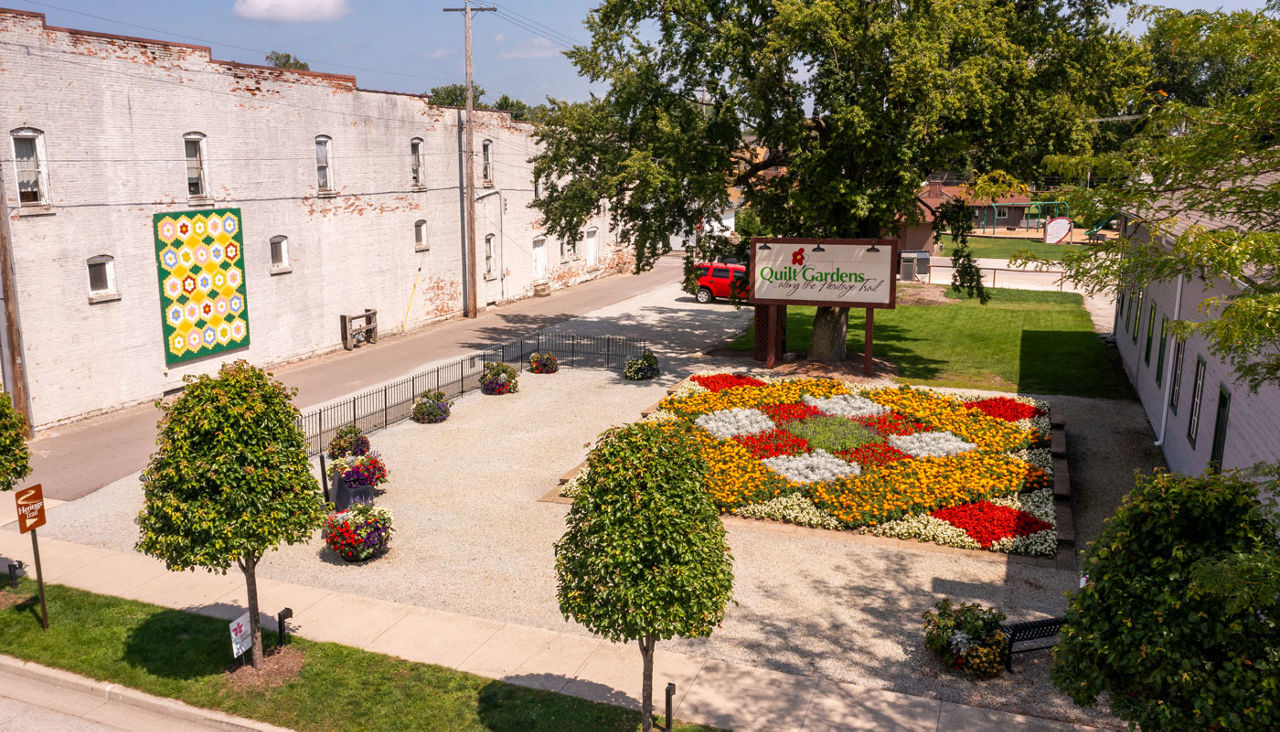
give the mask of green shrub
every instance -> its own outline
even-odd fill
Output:
[[[645,351],[643,355],[639,357],[628,358],[625,364],[624,377],[628,380],[646,380],[654,378],[659,375],[660,371],[656,355],[649,351]]]
[[[999,610],[985,608],[975,603],[963,603],[955,607],[949,599],[944,598],[935,604],[935,610],[925,612],[925,645],[948,669],[957,670],[978,678],[987,678],[999,675],[1004,654],[1009,644],[1009,639],[999,627],[1006,617]]]
[[[483,373],[479,381],[483,394],[498,395],[512,393],[518,391],[518,375],[514,368],[502,362],[490,362],[485,364]]]
[[[1112,713],[1143,729],[1277,729],[1280,722],[1280,609],[1276,589],[1280,548],[1275,521],[1268,518],[1259,499],[1259,486],[1241,474],[1190,476],[1159,472],[1141,478],[1088,551],[1081,569],[1088,582],[1071,596],[1052,671],[1053,682],[1078,704],[1093,705],[1100,694],[1107,694]],[[1220,575],[1237,570],[1242,557],[1246,567],[1261,569],[1257,585],[1247,580],[1252,570],[1238,579]],[[1223,580],[1220,584],[1203,582],[1205,570]]]
[[[30,473],[29,460],[29,452],[26,442],[26,424],[24,418],[13,406],[7,393],[0,393],[0,491],[11,490],[16,482],[22,480]]]
[[[853,449],[869,443],[882,442],[882,437],[872,429],[845,418],[822,415],[789,422],[783,425],[784,429],[808,441],[811,446],[831,452]]]
[[[330,459],[337,459],[351,454],[359,455],[366,454],[369,449],[369,442],[358,426],[352,424],[343,426],[336,431],[334,437],[328,445],[327,454]]]

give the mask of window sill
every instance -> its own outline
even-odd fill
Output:
[[[334,198],[339,195],[338,191],[334,190],[322,190],[317,193],[317,198]]]
[[[17,207],[17,213],[19,217],[31,217],[55,215],[56,212],[51,205],[28,205]]]
[[[410,190],[414,192],[426,192],[430,190],[426,184],[416,183],[411,185]]]
[[[88,297],[88,303],[92,305],[102,303],[120,300],[121,298],[120,294],[115,292],[103,292],[99,293],[91,293]]]
[[[493,274],[486,274],[483,279],[487,282],[495,281],[497,278],[497,276]]]
[[[486,179],[482,183],[482,188],[494,188],[495,185],[493,180]]]
[[[211,198],[207,196],[202,195],[200,196],[189,196],[188,201],[189,205],[200,207],[212,207],[215,205],[215,201]]]
[[[414,246],[414,253],[422,253],[429,252],[430,250],[429,246]]]
[[[287,274],[293,271],[293,268],[290,266],[273,266],[270,270],[270,275],[273,276]]]

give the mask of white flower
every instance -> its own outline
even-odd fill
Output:
[[[673,421],[678,419],[677,415],[670,411],[659,409],[651,413],[641,421],[648,422],[658,422]]]
[[[679,384],[669,398],[679,398],[688,396],[693,394],[710,391],[691,379],[686,379]]]
[[[914,539],[919,541],[966,549],[981,549],[981,545],[962,529],[926,513],[909,516],[865,529],[865,533],[870,533],[874,535],[904,539]]]
[[[714,411],[700,416],[695,420],[695,424],[720,439],[729,439],[736,436],[742,436],[767,432],[777,428],[774,422],[760,410],[743,408]]]
[[[887,438],[891,446],[916,458],[950,456],[976,449],[976,445],[965,441],[948,431],[937,431],[933,432],[923,432],[905,436],[891,435]]]
[[[777,497],[766,502],[744,506],[734,510],[735,514],[747,518],[779,520],[803,526],[830,529],[839,529],[843,527],[839,520],[814,505],[811,500],[797,492]]]
[[[813,483],[833,480],[847,476],[856,476],[860,474],[860,466],[841,459],[821,449],[817,449],[810,453],[799,455],[780,455],[760,461],[773,471],[795,482],[802,483]]]
[[[841,394],[826,398],[818,398],[808,395],[803,396],[804,403],[814,407],[826,414],[833,416],[849,418],[877,416],[888,413],[890,409],[861,396],[849,394]]]
[[[1050,477],[1054,475],[1053,466],[1053,458],[1049,449],[1025,449],[1010,453],[1011,456],[1024,461],[1046,473]]]
[[[972,637],[960,629],[953,632],[950,641],[950,645],[953,651],[957,655],[962,655],[968,651],[974,644]]]

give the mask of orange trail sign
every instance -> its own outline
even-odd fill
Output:
[[[26,533],[46,524],[46,516],[41,484],[36,485],[16,491],[15,497],[20,533]]]

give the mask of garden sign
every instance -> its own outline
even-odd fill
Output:
[[[752,238],[750,257],[750,302],[784,313],[786,305],[797,305],[866,308],[864,356],[864,371],[869,377],[873,371],[871,358],[874,308],[895,308],[896,300],[896,270],[898,258],[898,241],[894,239],[836,239]],[[773,331],[785,317],[775,316],[765,319],[769,324],[768,343],[773,346],[778,340]],[[766,355],[766,365],[772,367],[777,354]]]

